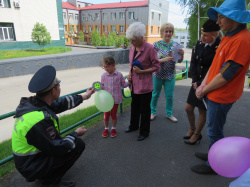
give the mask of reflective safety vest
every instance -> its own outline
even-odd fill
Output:
[[[49,117],[50,118],[53,120],[55,128],[56,128],[58,132],[58,125],[56,119],[52,118],[46,111],[34,111],[25,114],[17,118],[16,118],[12,134],[12,150],[15,155],[20,156],[25,156],[37,154],[37,153],[41,151],[35,147],[34,146],[27,143],[26,135],[33,126],[42,120]]]

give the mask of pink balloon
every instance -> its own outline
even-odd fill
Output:
[[[220,140],[213,144],[209,151],[208,157],[209,163],[213,170],[220,175],[232,178],[241,176],[250,166],[250,139],[242,137],[228,137]]]

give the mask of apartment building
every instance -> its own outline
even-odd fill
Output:
[[[69,0],[66,2],[62,2],[65,37],[65,44],[68,45],[76,43],[79,43],[78,36],[79,31],[82,30],[85,36],[84,41],[89,44],[90,43],[90,34],[94,29],[98,30],[102,34],[108,35],[111,32],[115,32],[119,35],[124,35],[129,25],[134,22],[141,22],[146,25],[146,33],[145,38],[147,42],[152,43],[160,39],[160,27],[162,23],[167,22],[168,18],[168,13],[169,5],[168,1],[164,0],[133,1],[131,2],[105,3],[107,4],[92,4],[75,0]],[[70,29],[70,25],[74,26],[75,35],[71,41],[67,34]]]
[[[0,0],[0,50],[7,50],[30,49],[37,49],[40,47],[38,45],[32,42],[31,37],[32,30],[36,22],[42,23],[47,29],[51,36],[52,42],[49,46],[65,46],[63,17],[62,4],[61,0]]]
[[[188,31],[189,30],[185,30],[181,31],[175,31],[175,37],[174,35],[173,40],[181,44],[181,46],[182,44],[184,48],[186,48],[190,39],[190,37]]]

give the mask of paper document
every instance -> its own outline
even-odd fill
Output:
[[[176,46],[173,51],[172,54],[174,59],[173,60],[174,62],[178,62],[178,59],[179,61],[182,57],[183,56],[178,53],[179,49],[182,49],[184,47],[181,45],[177,46]]]

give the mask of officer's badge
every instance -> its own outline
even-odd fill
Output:
[[[50,139],[54,139],[56,136],[56,131],[55,127],[50,127],[46,129],[46,133],[47,135]]]

